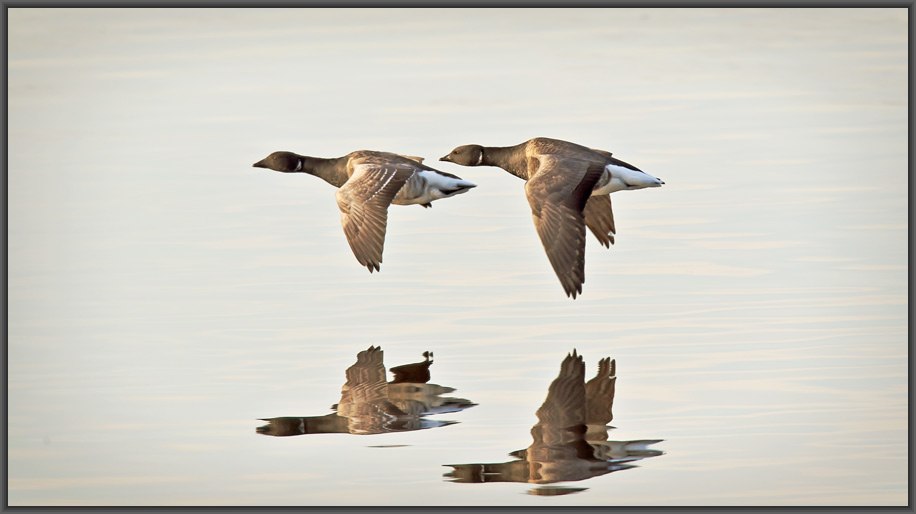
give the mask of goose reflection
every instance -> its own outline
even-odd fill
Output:
[[[336,412],[320,416],[261,418],[269,423],[256,429],[259,434],[275,436],[290,436],[323,433],[347,433],[363,435],[418,430],[446,426],[457,422],[425,419],[427,415],[455,412],[477,405],[465,399],[441,396],[456,389],[429,383],[433,352],[424,352],[424,361],[391,368],[395,378],[387,383],[382,350],[378,345],[358,353],[356,363],[347,368],[339,402],[330,408]]]
[[[538,421],[531,429],[532,443],[528,448],[511,452],[515,460],[502,463],[483,463],[448,465],[452,470],[444,475],[452,481],[464,483],[499,482],[517,482],[539,484],[549,484],[565,481],[578,481],[635,467],[631,462],[645,458],[660,455],[664,452],[648,448],[661,439],[618,441],[608,440],[608,424],[613,418],[613,406],[616,378],[616,362],[608,357],[599,361],[598,371],[595,377],[585,383],[585,367],[582,357],[574,351],[563,360],[559,374],[549,387],[546,399],[536,413]],[[529,490],[528,494],[553,495],[576,493],[587,489],[550,486]]]

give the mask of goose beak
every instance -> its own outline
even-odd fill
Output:
[[[450,162],[451,160],[449,155],[446,155],[440,158],[439,157],[439,161],[446,161]]]
[[[253,164],[252,166],[255,167],[263,168],[267,168],[267,165],[263,162],[265,161],[261,160]]]

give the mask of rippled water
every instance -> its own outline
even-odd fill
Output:
[[[295,10],[9,9],[8,399],[9,505],[906,505],[907,491],[907,14],[905,9]],[[428,208],[392,206],[381,272],[370,275],[354,260],[341,230],[332,187],[311,177],[268,172],[250,165],[274,149],[329,157],[366,147],[434,158],[461,144],[509,145],[544,135],[605,149],[667,181],[663,188],[613,194],[618,241],[609,251],[589,238],[583,295],[566,299],[535,234],[520,180],[494,168],[437,167],[476,182],[479,188]],[[610,441],[660,441],[641,446],[652,458],[608,462],[615,472],[542,484],[513,481],[464,483],[450,466],[490,464],[506,479],[537,443],[532,433],[563,360],[574,348],[585,357],[585,377],[593,377],[599,358],[615,358],[617,377]],[[434,351],[431,383],[456,389],[447,395],[477,404],[464,410],[420,416],[434,428],[363,435],[341,433],[265,438],[262,419],[329,415],[358,352],[381,345],[386,367],[419,361],[424,350]]]

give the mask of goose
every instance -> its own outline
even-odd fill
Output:
[[[377,151],[359,150],[338,158],[323,158],[306,156],[287,151],[275,151],[252,166],[287,173],[304,173],[317,176],[337,188],[336,198],[341,215],[341,224],[350,247],[358,262],[371,272],[380,270],[387,222],[387,211],[389,204],[406,205],[420,205],[428,209],[434,201],[464,193],[477,185],[457,176],[423,165],[422,158]]]
[[[582,293],[584,269],[585,227],[587,226],[601,244],[607,248],[614,243],[616,233],[610,196],[612,192],[662,186],[664,182],[630,164],[616,158],[608,151],[590,148],[570,142],[542,137],[537,137],[514,146],[504,147],[488,147],[475,144],[459,146],[439,160],[466,166],[496,166],[526,181],[525,188],[535,227],[550,262],[567,296],[573,298]]]

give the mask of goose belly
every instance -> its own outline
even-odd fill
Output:
[[[424,204],[465,192],[476,185],[462,179],[456,179],[425,170],[421,170],[409,178],[395,196],[391,203],[402,205]]]
[[[658,187],[665,183],[659,179],[644,172],[630,169],[625,167],[609,164],[605,167],[605,171],[598,183],[592,191],[592,195],[601,195],[623,190],[631,190],[649,187]]]

